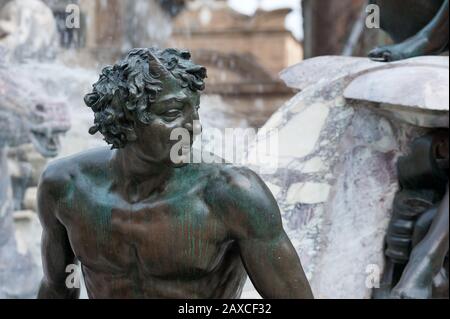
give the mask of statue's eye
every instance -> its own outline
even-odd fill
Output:
[[[175,118],[173,117],[177,117],[182,113],[178,110],[173,109],[175,110],[170,110],[164,113],[163,116],[168,117]]]

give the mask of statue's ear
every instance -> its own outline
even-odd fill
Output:
[[[124,133],[126,137],[128,142],[135,142],[137,140],[137,136],[135,130],[132,128],[124,128]]]

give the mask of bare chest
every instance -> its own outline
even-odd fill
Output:
[[[217,267],[224,255],[229,244],[226,231],[220,218],[214,214],[197,193],[187,193],[168,194],[156,200],[134,204],[127,203],[116,194],[111,193],[100,186],[72,192],[65,211],[60,213],[60,218],[66,227],[73,250],[80,261],[87,267],[95,271],[121,274],[135,272],[145,275],[164,277],[175,277],[180,275],[208,273]]]

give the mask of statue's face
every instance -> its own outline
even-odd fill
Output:
[[[151,106],[150,110],[153,119],[150,124],[146,124],[138,123],[135,129],[138,140],[134,144],[145,157],[154,161],[176,167],[181,165],[175,164],[171,158],[171,150],[175,144],[179,145],[179,140],[171,140],[171,133],[176,129],[184,128],[189,135],[189,141],[185,141],[184,149],[183,153],[188,153],[195,139],[195,134],[201,131],[198,112],[200,101],[200,93],[191,91],[189,88],[183,88],[174,80],[164,81],[163,91],[159,96],[157,100]]]
[[[69,109],[66,103],[49,97],[39,91],[39,86],[32,85],[26,78],[20,77],[21,81],[17,81],[0,72],[0,138],[10,146],[19,146],[23,144],[29,143],[33,144],[36,150],[44,157],[56,157],[60,149],[59,138],[70,129]],[[14,70],[13,74],[22,74]]]

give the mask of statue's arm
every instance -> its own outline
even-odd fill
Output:
[[[431,286],[433,279],[441,269],[449,249],[449,189],[447,186],[447,191],[429,231],[425,237],[412,251],[410,259],[399,283],[395,288],[393,294],[398,297],[409,298],[431,298]]]
[[[430,42],[430,46],[434,49],[444,49],[443,45],[448,45],[449,29],[449,0],[445,0],[445,1],[437,14],[434,18],[421,32],[424,32],[427,36]]]
[[[68,288],[65,281],[70,273],[66,273],[67,266],[76,264],[76,259],[70,245],[67,233],[65,228],[56,217],[56,209],[57,197],[62,188],[56,185],[48,173],[44,173],[39,186],[38,195],[38,210],[39,216],[43,229],[41,244],[44,276],[41,283],[38,295],[39,299],[78,299],[80,292],[79,288]]]
[[[421,30],[417,34],[406,40],[400,43],[376,48],[369,53],[370,58],[381,61],[394,61],[419,56],[433,54],[439,54],[446,49],[448,49],[449,39],[449,29],[448,25],[449,21],[449,0],[445,0],[440,9],[433,19]]]
[[[257,290],[263,298],[274,299],[309,299],[314,297],[303,269],[298,255],[290,240],[283,229],[281,215],[276,201],[270,191],[261,179],[254,173],[249,170],[244,170],[229,179],[228,188],[222,202],[224,206],[226,221],[233,237],[239,246],[242,260],[250,278]]]
[[[308,281],[303,270],[300,260],[291,242],[283,230],[280,230],[277,234],[274,232],[269,236],[252,236],[238,240],[243,262],[251,280],[257,290],[263,298],[272,299],[312,299],[313,295]]]

